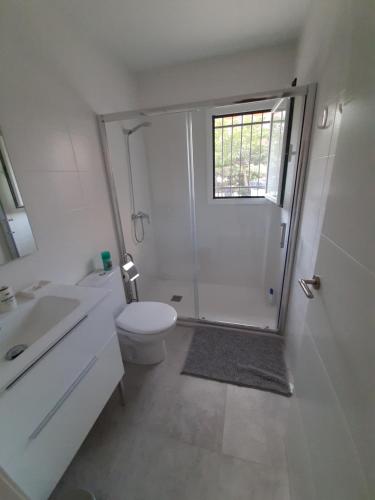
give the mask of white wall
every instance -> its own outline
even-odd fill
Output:
[[[142,72],[137,75],[139,88],[140,107],[149,107],[182,103],[250,93],[265,90],[270,90],[289,86],[294,77],[295,47],[289,45],[270,48],[259,49],[232,56],[212,58],[187,64],[176,65],[152,71]]]
[[[311,9],[301,42],[297,60],[297,73],[300,83],[319,81],[317,108],[302,222],[286,331],[290,363],[295,381],[296,395],[292,400],[287,443],[292,500],[318,500],[335,499],[346,500],[375,498],[375,436],[373,431],[375,408],[373,382],[375,374],[373,366],[375,323],[374,317],[375,295],[374,257],[375,253],[374,216],[374,153],[373,140],[375,100],[375,82],[373,41],[375,33],[373,1],[318,0],[311,3]],[[315,271],[322,277],[322,287],[313,300],[308,301],[297,286],[297,278],[312,276]],[[329,107],[330,128],[323,130],[315,127],[326,103]]]
[[[73,29],[73,23],[60,17],[45,1],[29,2],[22,0],[18,2],[2,1],[0,24],[0,65],[1,69],[0,114],[1,125],[15,172],[30,219],[38,248],[35,254],[0,267],[0,282],[20,288],[37,279],[47,279],[70,283],[78,281],[90,268],[90,259],[101,250],[108,248],[117,259],[117,251],[94,113],[136,106],[135,85],[127,71],[108,54],[103,52]]]

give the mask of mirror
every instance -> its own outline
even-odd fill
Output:
[[[0,264],[4,264],[10,261],[33,253],[36,249],[36,245],[20,191],[15,177],[10,158],[7,151],[4,138],[0,131]]]

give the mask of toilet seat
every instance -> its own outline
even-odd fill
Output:
[[[177,314],[174,308],[167,304],[157,302],[145,301],[143,302],[135,302],[128,305],[125,308],[116,319],[116,324],[120,329],[130,333],[149,335],[156,334],[168,330],[175,325],[177,318]]]

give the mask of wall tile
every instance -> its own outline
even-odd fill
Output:
[[[322,198],[323,187],[326,182],[326,177],[328,169],[329,161],[328,157],[321,157],[323,158],[311,159],[309,165],[309,169],[306,187],[304,195],[304,201],[302,222],[300,232],[300,238],[303,239],[304,243],[312,247],[314,243],[316,235],[319,230],[319,222],[321,218],[321,212],[324,208],[324,204]]]
[[[286,449],[287,453],[288,470],[293,470],[293,474],[289,475],[290,493],[290,500],[317,500],[312,474],[311,465],[311,459],[307,441],[305,431],[300,413],[299,405],[297,397],[293,397],[290,403],[290,407],[287,430],[287,435],[286,439],[289,445]]]
[[[375,475],[372,465],[375,461],[375,433],[370,430],[373,424],[373,416],[375,412],[375,395],[373,389],[373,381],[375,377],[375,369],[373,365],[373,354],[375,350],[375,277],[326,238],[322,236],[316,270],[322,277],[322,287],[309,307],[306,320],[309,326],[349,424],[351,432],[370,482],[374,484]]]
[[[83,171],[89,171],[94,173],[99,170],[103,171],[102,160],[102,153],[99,144],[99,138],[97,133],[85,134],[70,133],[71,140],[78,170]]]
[[[16,174],[21,175],[22,172],[29,171],[76,171],[77,168],[69,135],[67,129],[60,129],[52,128],[37,121],[35,124],[26,123],[22,125],[5,126],[4,131],[8,149]]]
[[[365,500],[369,499],[365,481],[358,458],[344,415],[338,403],[328,375],[316,349],[308,329],[303,338],[299,361],[296,372],[296,396],[298,400],[311,458],[312,476],[316,491],[316,498],[320,500],[330,500],[334,499],[347,500]]]
[[[327,203],[327,213],[323,229],[324,233],[371,270],[375,270],[374,258],[375,252],[375,232],[367,229],[375,227],[375,212],[373,187],[375,183],[374,151],[372,132],[375,107],[375,100],[370,100],[358,95],[358,98],[346,104],[342,116],[341,129],[337,144],[337,152],[332,175],[331,187]]]
[[[310,166],[302,224],[287,325],[289,359],[293,371],[300,414],[293,405],[289,417],[291,428],[299,419],[312,460],[304,464],[310,471],[317,499],[367,499],[366,479],[373,498],[375,481],[373,469],[374,457],[373,417],[375,413],[372,382],[374,377],[372,367],[374,319],[374,259],[375,249],[373,191],[375,172],[373,168],[374,149],[372,136],[374,109],[374,74],[372,60],[373,19],[371,1],[349,2],[316,0],[312,3],[300,45],[297,67],[299,82],[319,81],[318,110],[327,102],[337,102],[333,127],[324,131],[314,129]],[[288,433],[287,450],[294,457],[289,466],[292,499],[309,497],[309,488],[305,484],[296,456],[303,460],[303,449],[297,450],[293,433]],[[322,277],[322,287],[311,302],[306,300],[307,313],[300,314],[306,307],[299,303],[295,280],[307,271],[307,278],[315,271]],[[324,179],[316,158],[327,156]],[[299,325],[300,318],[306,319],[308,326]]]
[[[318,88],[316,106],[315,111],[313,132],[312,139],[312,144],[310,152],[310,158],[313,159],[329,156],[330,152],[330,148],[332,136],[332,132],[334,125],[337,106],[337,100],[336,96],[329,95],[329,90],[332,94],[332,89],[328,89],[325,88],[319,85]],[[321,123],[323,111],[326,106],[328,110],[327,128],[322,129],[318,127]]]

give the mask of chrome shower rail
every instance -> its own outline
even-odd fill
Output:
[[[203,108],[216,107],[238,104],[249,103],[255,101],[266,100],[278,98],[298,96],[306,96],[312,84],[306,85],[274,90],[234,96],[209,100],[192,102],[180,104],[158,107],[146,108],[142,109],[125,111],[113,113],[109,113],[98,115],[98,119],[104,123],[114,122],[124,120],[150,116],[154,116],[172,113],[178,113],[198,110]]]

